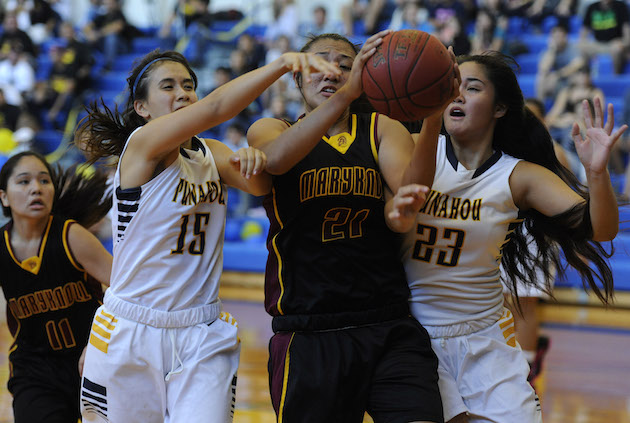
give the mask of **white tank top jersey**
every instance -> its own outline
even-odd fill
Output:
[[[113,264],[110,291],[119,299],[155,310],[166,311],[178,311],[203,306],[217,301],[220,276],[223,264],[223,247],[227,197],[227,190],[222,183],[213,157],[207,144],[196,136],[193,140],[193,149],[182,149],[176,161],[150,181],[137,188],[120,191],[120,163],[115,174],[114,216],[112,227],[114,236],[113,249]]]
[[[497,151],[478,169],[468,170],[458,163],[449,139],[441,135],[438,144],[434,182],[425,204],[416,217],[416,229],[406,234],[403,247],[403,258],[411,292],[410,306],[413,315],[422,325],[452,325],[499,315],[503,306],[502,285],[500,281],[500,264],[502,247],[518,222],[518,209],[514,203],[509,185],[509,177],[519,160]]]

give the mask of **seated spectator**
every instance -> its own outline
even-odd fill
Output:
[[[594,56],[600,54],[611,55],[615,74],[621,74],[630,53],[630,19],[628,11],[628,6],[624,1],[616,0],[601,0],[589,5],[585,13],[580,37],[579,46],[586,60],[590,60]]]
[[[46,0],[32,0],[32,6],[29,11],[30,25],[28,32],[33,41],[37,44],[40,44],[54,35],[61,21],[61,17],[59,15]]]
[[[55,45],[50,48],[49,53],[52,65],[49,73],[44,80],[50,87],[46,91],[51,94],[48,98],[49,102],[40,113],[44,126],[48,128],[62,129],[65,125],[66,118],[73,104],[76,97],[77,83],[74,64],[65,57],[72,58],[72,53],[67,52],[66,48],[61,45]]]
[[[7,103],[20,107],[23,103],[23,96],[34,88],[35,80],[35,74],[34,70],[22,49],[22,44],[17,41],[10,46],[6,59],[0,61],[0,88],[3,89]]]
[[[135,35],[137,35],[137,29],[128,23],[126,18],[121,9],[120,0],[103,0],[104,11],[98,14],[83,28],[83,32],[87,41],[94,47],[100,50],[104,55],[105,59],[104,70],[110,70],[117,56],[129,52],[131,47],[131,43]]]
[[[27,55],[29,60],[33,60],[36,55],[36,50],[33,42],[28,34],[24,31],[18,28],[17,19],[15,12],[7,11],[3,21],[2,33],[0,36],[0,60],[7,58],[12,45],[19,45],[22,52]]]
[[[435,29],[429,21],[429,14],[427,9],[423,7],[420,0],[396,0],[397,5],[392,15],[392,18],[389,25],[389,29],[396,31],[398,30],[409,29],[421,30],[429,33],[433,33]]]
[[[584,66],[585,62],[576,44],[569,42],[567,26],[560,24],[552,28],[549,38],[549,46],[544,52],[539,62],[536,83],[536,97],[544,101],[557,96],[558,92],[568,84],[570,76]]]
[[[540,27],[545,19],[552,16],[556,18],[556,23],[568,27],[570,22],[570,18],[576,14],[577,4],[577,0],[534,0],[526,10],[525,15],[537,31],[540,31]]]
[[[569,83],[565,88],[561,89],[545,119],[551,135],[565,150],[572,165],[571,169],[575,175],[579,177],[584,174],[583,170],[579,168],[579,159],[576,152],[571,134],[573,122],[582,122],[582,101],[586,99],[592,99],[597,96],[601,99],[602,104],[606,104],[603,91],[593,85],[590,74],[590,68],[586,65],[582,67],[570,77]]]
[[[245,57],[245,67],[246,71],[250,71],[264,65],[266,52],[264,46],[260,43],[250,34],[245,33],[240,35],[237,42],[237,49],[244,53]]]
[[[385,16],[384,12],[388,5],[391,5],[393,10],[394,4],[392,0],[351,0],[349,3],[342,6],[341,13],[344,27],[345,35],[349,36],[358,35],[371,35],[378,31],[378,24]],[[355,24],[360,21],[362,22],[363,33],[359,33],[355,34]]]
[[[435,27],[439,27],[454,17],[461,23],[462,27],[465,30],[470,22],[474,21],[476,14],[476,6],[474,0],[425,0],[425,6],[429,13],[429,19]]]
[[[273,0],[273,5],[274,21],[268,24],[263,38],[269,43],[270,43],[282,36],[286,36],[290,42],[293,41],[297,43],[299,42],[298,36],[299,18],[297,6],[294,4],[294,0]]]
[[[503,50],[505,39],[505,34],[508,22],[505,16],[498,17],[492,13],[489,9],[483,8],[479,8],[475,22],[474,31],[471,37],[471,54],[480,54],[488,50],[501,51]]]
[[[89,45],[77,39],[75,28],[71,22],[63,22],[60,26],[59,32],[65,43],[65,47],[62,59],[63,62],[70,67],[75,83],[75,87],[74,91],[76,96],[81,95],[91,84],[91,74],[95,61],[91,53]]]
[[[0,148],[4,154],[13,154],[17,152],[30,149],[32,140],[35,133],[35,129],[29,116],[19,107],[7,103],[5,99],[4,93],[0,88],[0,123],[4,136],[3,148]]]
[[[292,117],[290,113],[287,108],[287,100],[282,93],[276,93],[271,96],[270,104],[269,107],[265,108],[261,116],[271,118],[287,120],[291,121],[294,120],[295,116]]]
[[[341,27],[328,19],[327,9],[324,6],[320,5],[313,8],[311,19],[303,23],[300,27],[300,34],[303,39],[308,37],[310,35],[319,35],[327,33],[337,33],[341,32]]]
[[[545,118],[545,107],[543,102],[536,98],[526,98],[525,101],[525,106],[530,109],[533,113],[541,122],[547,126]],[[553,140],[554,151],[557,157],[559,162],[568,169],[571,169],[571,164],[568,158],[568,154],[566,151],[557,141]]]
[[[460,55],[469,54],[471,50],[471,41],[462,24],[456,16],[452,16],[443,21],[442,21],[436,29],[435,34],[440,41],[447,47],[452,47],[455,55]]]

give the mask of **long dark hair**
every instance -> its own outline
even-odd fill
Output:
[[[184,56],[175,51],[162,51],[156,49],[143,57],[135,66],[127,79],[128,91],[128,99],[124,110],[120,112],[116,104],[113,110],[107,107],[102,99],[94,101],[86,107],[88,115],[80,121],[75,136],[75,142],[88,155],[89,163],[93,163],[102,158],[121,155],[128,138],[136,128],[145,124],[145,119],[136,113],[134,107],[134,100],[145,100],[148,95],[148,86],[147,81],[153,70],[163,61],[171,61],[179,63],[186,67],[193,81],[195,89],[197,85],[197,77]]]
[[[524,104],[523,96],[514,69],[517,65],[513,58],[497,52],[487,52],[480,55],[458,57],[458,63],[473,62],[482,66],[488,79],[495,87],[495,103],[506,106],[506,114],[497,120],[493,136],[493,147],[512,156],[543,166],[557,175],[586,201],[558,215],[549,217],[533,209],[521,212],[524,222],[511,234],[511,240],[503,248],[502,264],[509,278],[508,284],[516,298],[516,280],[520,279],[525,283],[542,287],[536,280],[536,268],[542,269],[547,277],[543,287],[550,294],[551,280],[550,265],[554,265],[560,277],[564,276],[568,264],[579,272],[585,289],[590,287],[600,300],[607,304],[613,297],[613,281],[612,272],[607,259],[613,254],[607,252],[599,242],[592,241],[592,228],[590,220],[588,191],[569,170],[560,164],[554,152],[553,141],[545,126]],[[539,251],[534,257],[528,248],[528,242],[534,242]]]
[[[54,167],[49,164],[43,155],[33,151],[25,151],[10,157],[0,171],[0,189],[6,191],[9,179],[13,173],[15,168],[22,158],[32,156],[39,160],[46,168],[50,174],[55,193],[51,213],[75,220],[83,226],[88,227],[96,223],[106,215],[112,206],[112,193],[107,194],[108,189],[107,176],[103,171],[98,170],[90,174],[80,169],[76,165],[63,170],[58,166]],[[2,205],[4,216],[12,218],[11,209]]]

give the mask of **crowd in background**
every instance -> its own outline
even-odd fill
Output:
[[[301,19],[294,0],[272,0],[274,20],[263,27],[252,28],[243,10],[212,11],[210,0],[178,0],[172,12],[159,28],[138,28],[130,23],[121,6],[124,0],[91,0],[86,16],[78,22],[70,20],[70,0],[5,0],[1,12],[0,47],[0,154],[8,156],[27,149],[38,149],[37,134],[44,131],[70,132],[81,115],[83,105],[102,96],[105,103],[122,102],[122,94],[105,98],[102,82],[104,78],[118,78],[123,86],[128,64],[118,66],[117,61],[143,55],[134,47],[137,39],[154,40],[150,46],[178,50],[186,55],[200,75],[199,97],[235,77],[270,62],[283,53],[298,48],[310,34],[334,32],[345,34],[358,44],[380,29],[418,29],[432,33],[459,55],[496,49],[515,57],[529,53],[528,46],[519,36],[509,35],[520,31],[545,36],[547,45],[539,57],[534,96],[545,105],[545,120],[556,141],[575,159],[568,126],[574,119],[582,99],[605,94],[592,82],[591,73],[593,60],[602,56],[609,57],[614,75],[630,74],[630,34],[629,1],[547,0],[352,0],[340,3],[335,20],[329,18],[331,5],[313,4],[309,20]],[[301,97],[290,75],[285,75],[237,117],[203,136],[219,139],[235,149],[246,144],[245,134],[251,123],[262,116],[295,120],[301,113]],[[630,137],[620,144],[611,165],[611,174],[625,174]],[[239,216],[259,204],[258,199],[245,197],[231,211]],[[630,87],[628,83],[625,94],[624,122],[630,122]],[[630,183],[620,186],[620,196],[630,193]],[[575,160],[574,172],[580,175],[579,161]],[[72,160],[79,160],[81,155],[74,155]]]

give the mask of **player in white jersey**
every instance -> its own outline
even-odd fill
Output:
[[[439,361],[439,381],[446,422],[470,422],[525,423],[542,421],[540,405],[531,386],[527,383],[528,365],[514,337],[513,318],[504,306],[499,267],[502,259],[512,287],[517,276],[527,283],[536,284],[534,276],[536,269],[559,263],[558,242],[570,266],[576,267],[585,281],[605,303],[612,294],[612,273],[596,241],[612,240],[618,231],[617,205],[606,167],[611,148],[628,126],[623,126],[613,133],[613,107],[608,105],[608,120],[604,122],[604,112],[600,99],[594,99],[595,118],[584,103],[586,132],[583,138],[576,124],[572,130],[576,148],[587,172],[588,192],[556,160],[551,139],[543,124],[523,106],[523,98],[509,58],[497,52],[459,58],[462,81],[460,94],[444,113],[445,128],[449,135],[439,141],[434,183],[425,203],[412,219],[405,204],[389,213],[390,219],[407,222],[410,228],[403,253],[410,288],[412,313],[428,330]],[[535,258],[529,255],[523,225],[535,240],[539,253]],[[594,282],[593,276],[602,278],[603,293]],[[579,255],[586,257],[592,268],[584,265]]]
[[[92,161],[113,155],[119,157],[115,178],[114,212],[116,218],[113,222],[114,252],[111,286],[93,321],[82,380],[81,403],[83,422],[227,422],[233,417],[236,379],[240,348],[235,320],[222,311],[218,293],[227,199],[226,184],[259,196],[270,188],[271,179],[264,171],[267,157],[260,151],[250,147],[234,153],[220,141],[200,139],[195,135],[236,115],[277,79],[289,70],[316,71],[332,74],[339,73],[338,67],[312,55],[288,53],[268,65],[237,78],[198,101],[195,92],[198,79],[181,53],[156,51],[144,57],[128,78],[130,97],[123,115],[93,105],[77,136],[84,143]]]

